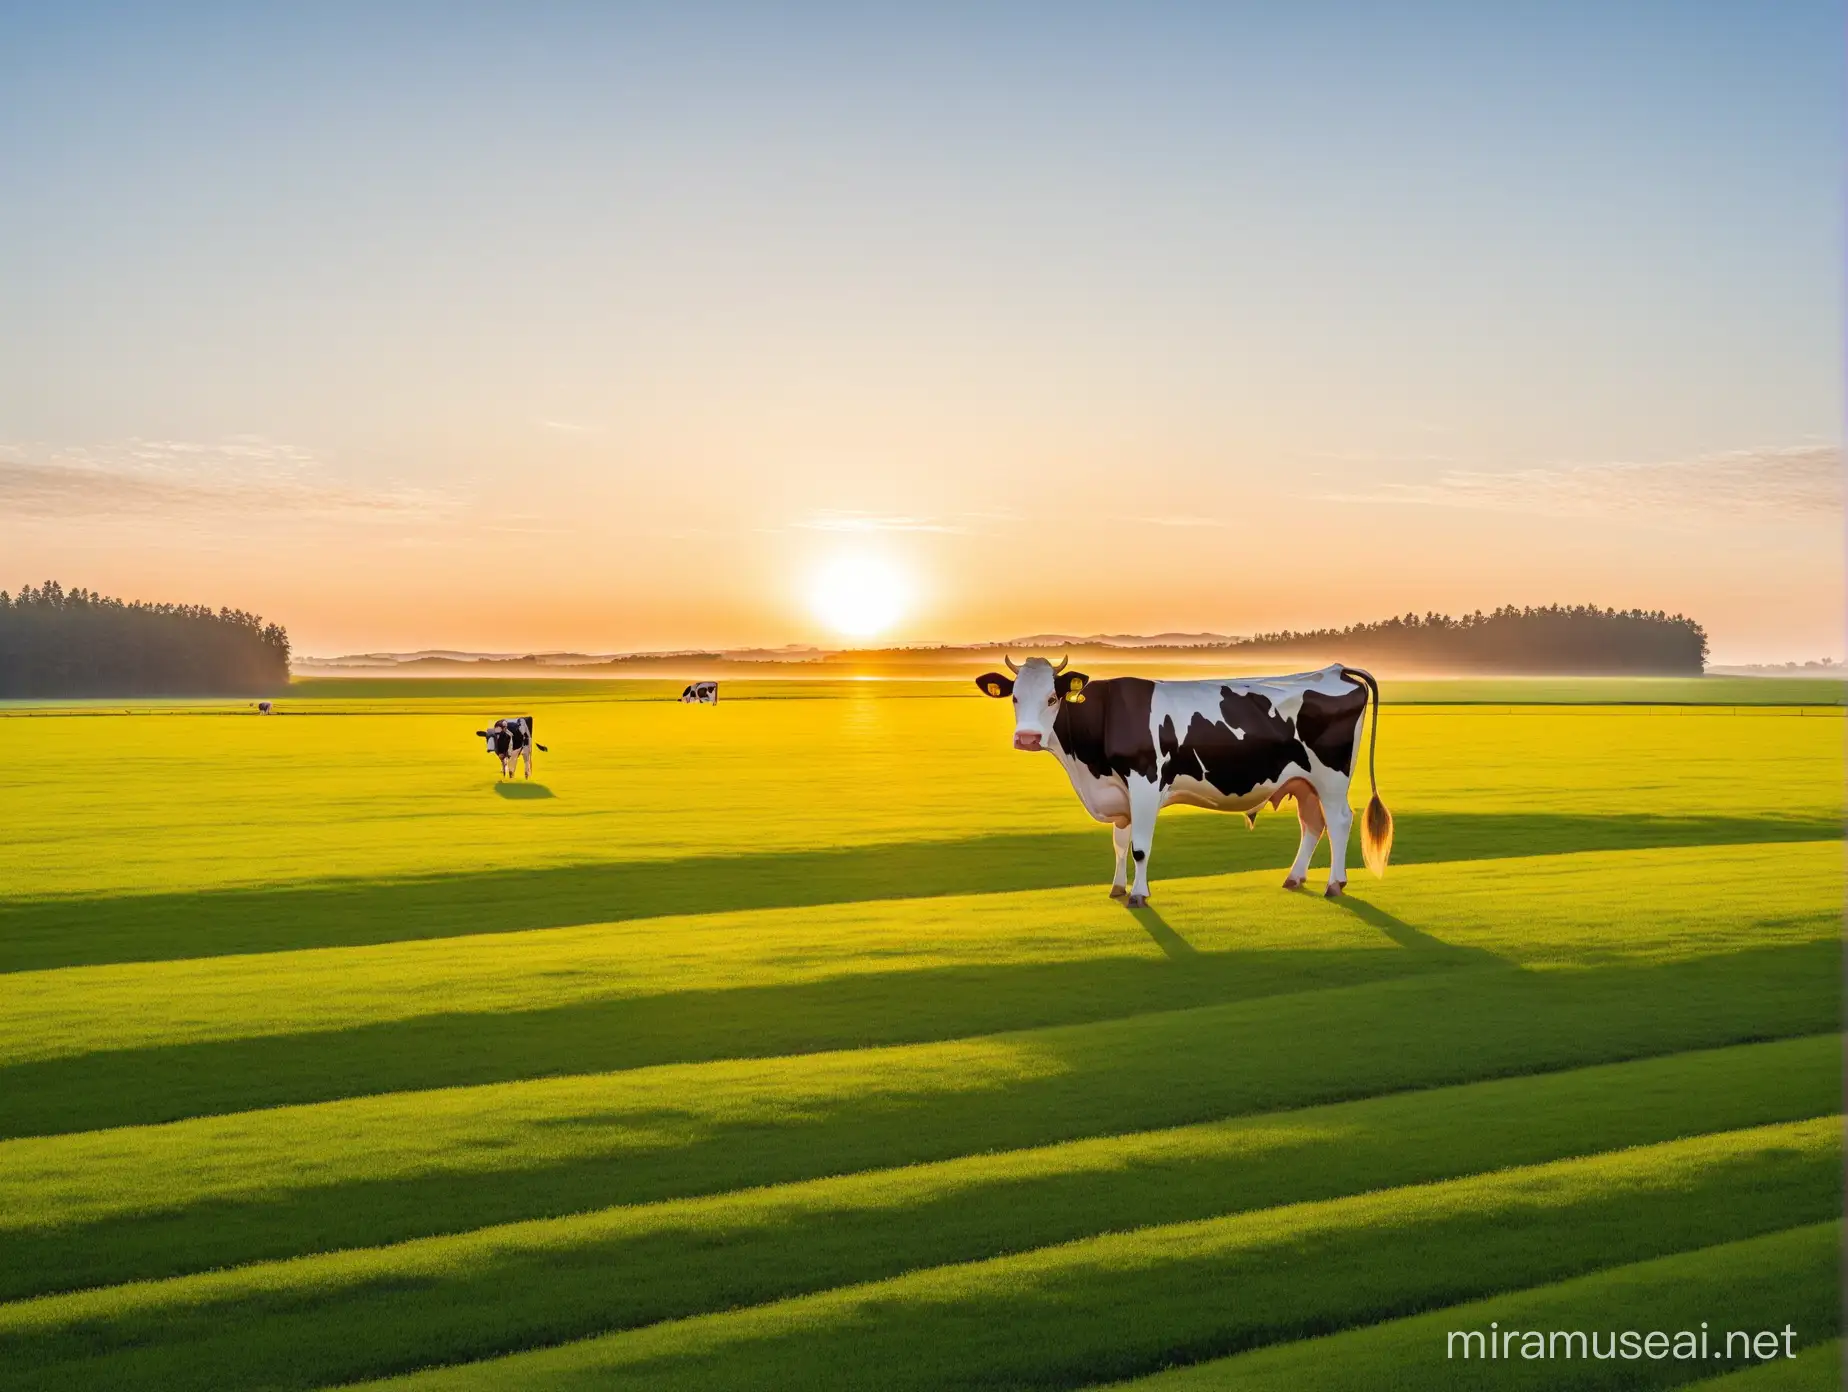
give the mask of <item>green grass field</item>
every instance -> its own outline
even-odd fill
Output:
[[[1133,914],[1106,897],[1112,851],[1051,760],[1012,753],[1005,714],[973,693],[928,681],[730,684],[719,708],[679,707],[661,683],[301,683],[273,719],[202,705],[8,707],[0,720],[20,748],[0,800],[0,1387],[37,1388],[901,1388],[1821,1388],[1840,1384],[1842,735],[1839,693],[1744,679],[1717,683],[1408,684],[1388,691],[1378,767],[1399,827],[1393,870],[1335,902],[1279,891],[1296,823],[1169,810],[1155,835],[1152,906]],[[1795,1360],[1447,1359],[1448,1330],[1689,1330],[1796,1328]],[[548,746],[532,784],[500,785],[473,729],[528,712]]]

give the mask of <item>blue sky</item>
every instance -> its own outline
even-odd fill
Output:
[[[905,577],[897,638],[965,637],[1036,629],[1260,628],[1554,599],[1683,608],[1708,622],[1722,658],[1840,655],[1841,14],[1802,4],[821,7],[377,6],[0,8],[0,548],[11,568],[128,593],[243,603],[284,618],[306,649],[429,645],[614,647],[818,639],[810,580],[853,551]]]

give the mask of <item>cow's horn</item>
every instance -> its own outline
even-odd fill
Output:
[[[1069,653],[1061,658],[1057,665],[1053,668],[1054,676],[1062,673],[1069,664]]]
[[[1019,675],[1020,668],[1014,663],[1010,657],[1004,654],[1004,663],[1012,674]]]

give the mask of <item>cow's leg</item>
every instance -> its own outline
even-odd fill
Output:
[[[1286,890],[1300,889],[1306,880],[1313,854],[1325,829],[1325,818],[1321,802],[1312,789],[1305,787],[1296,792],[1296,804],[1301,834],[1298,851],[1283,885]]]
[[[1323,802],[1331,849],[1329,880],[1325,892],[1327,897],[1339,897],[1344,891],[1347,878],[1345,860],[1353,815],[1347,800],[1345,785],[1336,796],[1333,792]]]
[[[1145,906],[1149,894],[1148,879],[1148,863],[1152,845],[1152,838],[1161,798],[1159,784],[1153,779],[1133,776],[1127,780],[1130,809],[1130,853],[1134,866],[1133,881],[1127,903],[1132,909]]]
[[[524,775],[526,779],[530,780],[532,772],[533,758],[533,746],[529,743],[523,751],[524,763]]]
[[[1130,829],[1127,822],[1112,824],[1115,863],[1110,898],[1123,898],[1127,893],[1127,866],[1130,847]]]

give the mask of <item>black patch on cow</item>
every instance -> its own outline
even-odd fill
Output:
[[[1300,737],[1324,765],[1346,774],[1351,772],[1358,724],[1367,704],[1367,693],[1364,687],[1356,687],[1353,691],[1337,696],[1327,696],[1312,691],[1304,694],[1296,723]]]
[[[1083,688],[1083,702],[1061,701],[1053,730],[1062,748],[1097,778],[1137,775],[1152,780],[1156,773],[1155,749],[1150,737],[1149,722],[1154,683],[1144,678],[1114,678],[1091,682]]]
[[[1139,864],[1146,859],[1146,851],[1142,849],[1134,849],[1132,852],[1133,859]]]
[[[1308,754],[1292,723],[1278,714],[1267,696],[1221,687],[1220,721],[1195,712],[1184,735],[1178,738],[1172,717],[1164,717],[1158,736],[1162,757],[1161,787],[1169,787],[1179,775],[1202,779],[1224,796],[1244,796],[1260,785],[1277,782],[1293,764],[1306,773],[1309,768]]]
[[[498,719],[487,732],[476,732],[488,739],[490,751],[504,760],[511,751],[523,750],[531,741],[532,721],[530,717]]]

